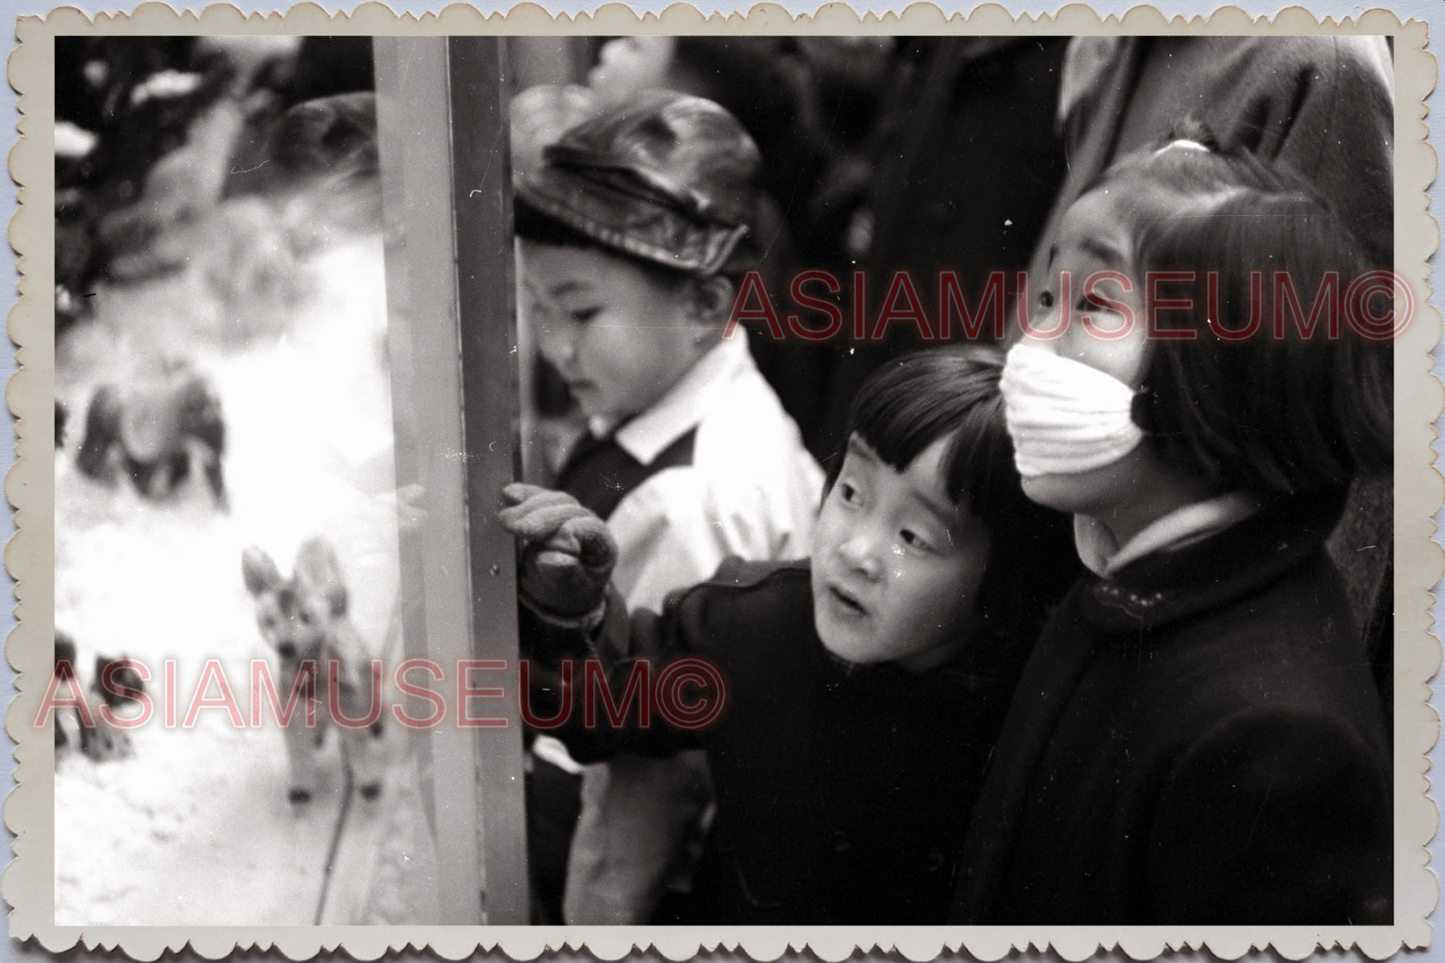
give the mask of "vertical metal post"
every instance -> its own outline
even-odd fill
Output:
[[[528,922],[521,742],[514,693],[517,638],[512,541],[494,521],[499,489],[514,476],[515,426],[512,249],[507,124],[501,81],[503,62],[498,38],[375,38],[375,43],[379,138],[387,234],[387,285],[396,418],[398,486],[417,483],[423,491],[421,531],[403,538],[403,589],[408,655],[426,654],[447,673],[441,688],[449,706],[447,722],[426,732],[438,846],[441,923],[518,924]],[[481,673],[474,684],[507,687],[508,699],[474,701],[472,714],[506,718],[506,728],[459,728],[457,661],[464,659],[505,660],[510,672]]]
[[[488,703],[488,715],[506,718],[507,727],[480,730],[477,744],[484,829],[483,844],[488,922],[526,924],[529,910],[520,715],[515,692],[518,643],[513,538],[495,521],[502,487],[519,476],[517,349],[509,119],[507,110],[505,40],[495,37],[455,37],[447,39],[456,251],[456,283],[459,307],[473,595],[474,650],[479,658],[507,661],[508,699]]]

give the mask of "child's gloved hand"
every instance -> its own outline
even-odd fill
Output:
[[[601,606],[617,556],[617,546],[603,521],[568,494],[514,482],[502,490],[509,507],[502,509],[497,516],[504,527],[520,540],[518,568],[519,591],[532,606],[544,613],[568,619],[587,617]]]

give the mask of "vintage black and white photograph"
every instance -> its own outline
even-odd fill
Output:
[[[392,36],[79,31],[54,37],[54,663],[48,681],[30,680],[26,725],[53,746],[54,927],[493,926],[1223,927],[1343,933],[1402,926],[1397,815],[1396,344],[1429,308],[1397,260],[1397,35],[1050,33],[1036,28],[999,33]]]

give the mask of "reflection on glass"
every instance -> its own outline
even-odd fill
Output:
[[[386,708],[399,702],[390,673],[414,641],[403,641],[398,539],[418,519],[414,489],[397,490],[391,368],[369,41],[319,38],[63,38],[57,42],[56,647],[85,702],[56,712],[56,924],[202,925],[429,922],[436,918],[435,851],[424,759]],[[371,706],[370,659],[385,665],[377,722],[347,730],[328,720],[333,711],[364,721]],[[115,723],[99,719],[106,665],[122,658],[132,663],[110,674]],[[276,723],[293,687],[300,695],[289,732]],[[306,694],[316,696],[315,728],[306,729]],[[323,667],[311,682],[301,665],[310,656]]]

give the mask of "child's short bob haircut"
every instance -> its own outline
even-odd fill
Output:
[[[667,91],[648,91],[625,103],[607,108],[566,131],[556,143],[542,149],[541,163],[516,177],[514,218],[519,238],[561,246],[594,246],[646,266],[671,272],[660,277],[738,277],[758,264],[759,254],[751,229],[757,224],[761,155],[742,125],[722,107],[706,99]]]
[[[1361,246],[1309,184],[1289,170],[1267,167],[1249,154],[1221,152],[1206,131],[1185,132],[1190,143],[1132,155],[1106,172],[1100,185],[1139,177],[1179,197],[1178,216],[1144,218],[1135,227],[1134,268],[1150,313],[1150,272],[1193,272],[1192,309],[1167,312],[1159,326],[1193,331],[1195,340],[1153,339],[1148,346],[1134,418],[1166,461],[1187,469],[1219,491],[1243,488],[1273,497],[1344,488],[1356,474],[1388,473],[1392,465],[1392,344],[1359,336],[1343,316],[1349,284],[1372,269]],[[1322,314],[1311,334],[1299,330],[1319,295],[1332,299],[1334,330]],[[1370,328],[1391,329],[1390,305],[1371,304]],[[1284,302],[1290,283],[1297,293],[1296,307]],[[1207,297],[1212,278],[1217,278],[1218,299]],[[1217,300],[1217,316],[1209,317],[1210,301]]]
[[[967,508],[989,531],[992,547],[979,595],[979,610],[987,629],[1014,634],[1042,621],[1049,606],[1059,599],[1080,571],[1069,517],[1029,501],[1023,493],[1006,424],[999,384],[1004,362],[1000,352],[983,347],[930,348],[892,360],[865,380],[851,407],[848,426],[889,466],[900,473],[939,439],[949,439],[942,461],[945,491],[954,503]],[[829,489],[842,467],[839,458],[829,473]]]

